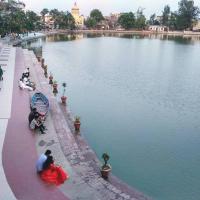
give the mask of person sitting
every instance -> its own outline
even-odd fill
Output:
[[[54,161],[52,156],[48,156],[46,160],[43,165],[43,170],[39,173],[40,177],[43,181],[47,183],[56,185],[57,186],[64,183],[69,177],[68,175],[61,167],[54,164]]]
[[[46,150],[45,153],[41,154],[39,158],[36,163],[36,169],[38,173],[42,172],[43,168],[43,165],[47,159],[47,157],[51,155],[51,150]]]
[[[30,72],[29,68],[26,68],[26,69],[23,74],[24,74],[24,77],[29,78],[30,74]]]
[[[31,121],[30,125],[30,129],[34,130],[39,129],[41,133],[41,134],[45,134],[44,129],[45,131],[45,128],[39,115],[35,115],[33,120]]]
[[[19,81],[19,85],[20,89],[28,89],[29,91],[33,91],[33,88],[27,85],[23,82],[23,79],[20,79]]]
[[[29,126],[31,122],[35,117],[37,115],[39,115],[39,113],[38,113],[36,108],[32,108],[32,109],[28,117],[29,122]]]

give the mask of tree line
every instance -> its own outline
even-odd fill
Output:
[[[194,5],[194,1],[190,0],[180,0],[178,3],[178,10],[176,11],[171,11],[171,9],[169,5],[164,6],[164,8],[161,15],[158,20],[158,18],[155,13],[151,15],[149,19],[147,20],[143,12],[143,8],[139,8],[136,13],[131,12],[122,13],[118,19],[116,26],[118,25],[127,30],[130,29],[136,29],[141,30],[146,28],[147,26],[152,25],[159,25],[166,26],[171,30],[192,30],[192,28],[195,24],[199,18],[200,11],[198,7]],[[96,28],[99,23],[103,20],[105,20],[101,12],[97,9],[94,9],[90,14],[90,15],[85,22],[86,26],[89,28]]]
[[[53,23],[54,28],[63,29],[72,29],[76,28],[75,20],[74,19],[70,12],[66,11],[67,12],[56,10],[58,9],[49,10],[45,8],[40,12],[41,16],[38,16],[35,12],[31,11],[24,11],[23,8],[25,6],[22,2],[13,0],[9,1],[0,1],[0,35],[4,35],[8,33],[21,33],[40,30],[45,28],[45,15],[49,14],[54,24]],[[164,6],[161,16],[157,17],[156,14],[152,14],[148,20],[146,18],[141,8],[134,13],[132,11],[125,13],[121,13],[116,23],[116,27],[119,26],[127,30],[132,29],[136,29],[141,30],[146,29],[147,26],[152,25],[161,25],[169,27],[170,30],[191,30],[197,21],[200,13],[200,11],[198,7],[194,5],[194,1],[190,0],[180,0],[178,3],[178,11],[172,11],[169,5]],[[102,14],[100,10],[94,8],[90,13],[89,17],[85,21],[85,26],[88,28],[93,29],[98,27],[98,25],[106,21]]]
[[[137,13],[135,14],[131,12],[122,14],[119,18],[118,22],[123,28],[128,29],[136,28],[139,29],[146,27],[148,25],[159,25],[166,26],[171,30],[192,30],[193,25],[194,26],[198,19],[200,12],[199,8],[198,7],[194,5],[194,1],[190,0],[181,0],[178,4],[178,10],[173,12],[171,10],[169,5],[164,6],[164,8],[162,12],[162,14],[159,20],[156,16],[156,13],[151,15],[149,20],[146,20],[145,16],[143,14],[142,10],[137,11]]]
[[[35,12],[31,11],[25,11],[22,9],[26,6],[23,3],[18,1],[13,0],[11,1],[0,1],[0,35],[3,36],[9,33],[23,33],[32,31],[36,31],[40,30],[45,29],[45,20],[44,16],[47,14],[51,15],[51,17],[54,23],[54,28],[65,29],[71,29],[75,28],[75,21],[73,17],[70,12],[59,11],[56,9],[50,10],[46,9],[46,8],[41,11],[41,16],[37,15]]]

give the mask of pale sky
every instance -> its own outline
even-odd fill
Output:
[[[144,9],[144,13],[148,18],[151,14],[156,13],[157,15],[161,15],[161,12],[166,4],[170,5],[172,11],[177,10],[179,0],[32,0],[22,0],[26,5],[26,9],[29,9],[34,11],[38,13],[44,8],[46,8],[51,9],[56,8],[59,10],[67,11],[67,10],[71,12],[71,9],[75,1],[76,1],[78,6],[80,9],[80,13],[84,15],[84,16],[88,16],[89,14],[92,9],[97,8],[102,12],[104,16],[108,15],[111,13],[130,12],[128,11],[136,12],[136,11],[139,7],[146,8]],[[200,0],[194,0],[196,6],[200,7]]]

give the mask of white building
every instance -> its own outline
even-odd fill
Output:
[[[169,28],[166,26],[154,25],[150,25],[148,28],[149,31],[156,32],[165,32],[169,31]]]
[[[193,26],[193,31],[200,31],[200,19],[199,21],[198,19],[197,24],[195,24],[194,28]]]

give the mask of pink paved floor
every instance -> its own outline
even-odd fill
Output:
[[[27,91],[23,91],[18,88],[18,81],[21,76],[21,74],[25,68],[24,63],[22,50],[17,48],[16,59],[15,74],[13,92],[12,107],[12,111],[10,120],[9,120],[2,153],[4,170],[9,184],[13,192],[18,200],[67,200],[68,198],[60,191],[58,187],[45,185],[39,178],[36,173],[35,168],[35,163],[37,159],[37,155],[34,136],[28,127],[27,117],[30,111],[29,108],[29,95]]]

